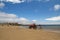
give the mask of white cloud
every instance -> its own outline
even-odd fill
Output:
[[[23,21],[29,21],[25,18],[21,17],[20,20]]]
[[[9,14],[4,12],[0,12],[0,22],[4,22],[2,23],[7,22],[17,22],[16,18],[17,19],[18,19],[17,16],[18,15],[13,14]]]
[[[26,1],[24,0],[0,0],[3,1],[8,2],[17,3],[21,3]]]
[[[60,21],[60,16],[56,16],[58,17],[53,17],[45,19],[45,20],[54,21]]]
[[[21,17],[20,19],[19,17],[20,23],[24,24],[28,24],[29,20],[25,18]]]
[[[28,24],[29,22],[29,20],[25,18],[21,17],[20,18],[16,15],[15,14],[11,14],[3,12],[0,12],[0,22],[3,23],[7,23],[5,22],[12,23],[17,23],[15,22],[23,24]]]
[[[32,23],[37,23],[37,20],[32,20]]]
[[[0,8],[2,8],[6,5],[4,3],[0,3]]]
[[[54,5],[54,10],[59,10],[60,9],[60,5],[58,4],[56,5]]]
[[[38,20],[32,20],[32,22],[36,22]]]
[[[4,12],[0,12],[0,17],[9,18],[16,18],[18,16],[14,14],[9,14]]]
[[[17,3],[21,3],[25,1],[23,0],[5,0],[8,2]]]

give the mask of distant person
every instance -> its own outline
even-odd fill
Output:
[[[40,29],[42,29],[41,25],[39,25]]]

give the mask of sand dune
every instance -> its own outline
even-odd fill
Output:
[[[38,30],[30,29],[20,28],[17,26],[0,26],[0,40],[60,40],[60,33],[49,32],[42,30]]]

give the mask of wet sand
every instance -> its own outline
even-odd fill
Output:
[[[39,30],[29,29],[21,28],[17,26],[11,26],[3,25],[5,26],[0,26],[0,40],[60,40],[60,33],[57,33],[48,31],[42,30],[44,29]]]

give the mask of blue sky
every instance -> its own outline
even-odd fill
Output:
[[[30,22],[34,21],[34,22],[39,23],[41,24],[42,23],[43,24],[47,23],[47,24],[55,24],[56,23],[56,24],[60,24],[60,0],[2,0],[0,1],[0,17],[2,17],[3,20],[4,22],[4,19],[7,14],[12,14],[15,15],[16,18],[18,18],[20,21],[19,22],[21,22],[21,19],[23,23],[25,23],[25,21],[28,22],[26,20],[28,20]],[[5,16],[1,16],[1,15],[4,15],[5,14]],[[7,16],[8,18],[10,18]],[[4,18],[3,17],[4,17]],[[0,19],[1,19],[1,18]],[[13,18],[14,19],[14,18]],[[10,19],[9,19],[10,20]],[[0,20],[1,21],[1,20]],[[23,21],[24,21],[24,22]]]

